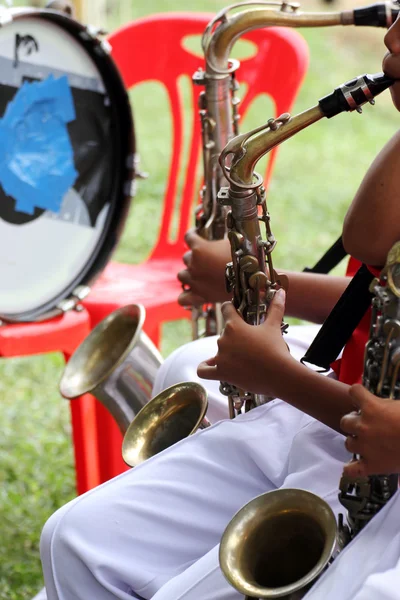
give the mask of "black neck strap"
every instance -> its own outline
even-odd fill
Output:
[[[321,274],[327,274],[343,260],[347,254],[343,246],[342,237],[339,237],[334,244],[330,247],[316,264],[311,268],[305,267],[302,272],[316,273]]]
[[[310,363],[321,368],[325,371],[328,370],[350,338],[371,304],[372,295],[369,291],[370,284],[374,277],[364,264],[362,265],[353,278],[327,318],[302,359],[301,363]]]

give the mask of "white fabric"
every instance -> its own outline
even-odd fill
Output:
[[[341,510],[337,497],[339,480],[344,462],[349,458],[341,436],[281,401],[276,400],[234,420],[223,421],[183,441],[143,464],[66,505],[49,520],[42,535],[41,550],[48,600],[105,600],[141,598],[156,600],[244,600],[242,596],[229,586],[218,567],[218,543],[226,525],[237,510],[257,494],[282,487],[296,487],[312,491],[329,502],[336,513]],[[399,523],[400,495],[391,502],[341,554],[308,594],[306,600],[400,600],[400,530]],[[216,352],[215,340],[207,339],[182,347],[167,360],[156,381],[155,392],[184,379],[198,380],[194,365]],[[293,355],[300,358],[316,330],[292,328],[290,341]],[[220,396],[216,385],[201,381],[210,391],[210,407],[214,421],[226,414],[226,399]]]
[[[229,418],[227,398],[219,393],[219,381],[206,381],[198,377],[196,372],[199,363],[217,354],[217,336],[211,336],[183,345],[175,351],[167,358],[158,371],[153,388],[153,396],[174,384],[184,381],[195,381],[207,388],[209,405],[207,413],[207,417],[211,423],[215,423],[222,419]],[[290,326],[288,333],[284,338],[290,349],[291,353],[297,360],[301,359],[321,327],[317,325],[305,325],[303,326]]]
[[[158,600],[234,600],[242,598],[224,579],[218,567],[218,543],[225,527],[235,512],[256,495],[282,487],[295,487],[309,490],[326,499],[335,511],[339,509],[337,489],[344,462],[350,458],[343,445],[343,437],[280,400],[276,400],[234,420],[222,421],[183,441],[136,468],[78,498],[57,512],[46,524],[41,541],[42,561],[49,600],[104,600],[138,598]],[[194,363],[213,355],[215,340],[199,340],[175,353],[175,360],[192,369],[190,379],[194,379]],[[301,328],[292,328],[291,350],[296,357],[302,356],[308,344],[301,341]],[[173,378],[170,368],[172,361],[166,361],[165,376],[160,388],[186,378],[188,371]],[[213,389],[210,405],[216,407],[214,417],[226,410],[226,400]],[[196,361],[188,354],[196,347]]]
[[[131,598],[133,592],[146,599],[169,600],[207,598],[201,587],[211,585],[215,599],[233,600],[240,597],[223,579],[218,569],[216,547],[226,525],[237,510],[258,494],[281,487],[297,487],[309,490],[326,499],[337,513],[338,508],[337,488],[344,461],[349,460],[341,436],[281,401],[277,400],[230,421],[223,421],[185,440],[128,472],[75,500],[55,514],[46,525],[42,538],[41,550],[48,600],[106,600]],[[188,569],[194,569],[194,578],[184,571]]]
[[[400,600],[400,495],[398,491],[388,505],[378,513],[358,536],[349,544],[304,598],[309,600]]]
[[[47,600],[47,597],[45,588],[42,588],[39,592],[32,600]]]

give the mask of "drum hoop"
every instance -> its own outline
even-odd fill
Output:
[[[65,14],[53,10],[16,8],[10,10],[13,21],[25,18],[35,18],[44,19],[56,24],[69,33],[86,52],[96,66],[106,87],[106,92],[109,98],[112,111],[111,120],[118,125],[112,128],[115,150],[113,157],[112,172],[121,172],[119,180],[113,178],[110,198],[119,199],[110,208],[103,230],[89,260],[70,284],[54,298],[37,308],[17,314],[0,314],[0,319],[8,323],[43,321],[61,314],[66,311],[61,304],[71,296],[75,301],[72,307],[79,302],[79,298],[72,292],[81,286],[91,286],[102,273],[121,236],[129,211],[132,194],[132,185],[134,178],[135,133],[132,112],[127,91],[116,63],[104,47],[102,40],[91,32],[88,27]]]

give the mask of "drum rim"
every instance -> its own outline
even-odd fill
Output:
[[[89,258],[72,281],[60,292],[50,300],[36,308],[18,313],[0,313],[0,320],[10,323],[41,321],[61,314],[65,311],[59,306],[62,301],[68,299],[76,289],[82,286],[91,286],[101,274],[106,266],[122,234],[129,211],[132,196],[130,192],[134,179],[134,160],[136,141],[133,116],[127,90],[117,66],[111,55],[102,47],[102,40],[91,32],[87,26],[63,13],[52,10],[21,7],[9,10],[13,21],[28,17],[48,20],[60,27],[75,39],[89,56],[97,68],[106,87],[107,95],[111,98],[112,118],[118,127],[112,127],[113,143],[116,151],[113,155],[112,169],[113,177],[110,208],[103,230]],[[119,182],[115,176],[116,171],[120,173]]]

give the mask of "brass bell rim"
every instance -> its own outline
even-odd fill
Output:
[[[320,575],[330,561],[336,545],[337,537],[337,527],[335,515],[329,505],[323,499],[309,491],[295,488],[284,488],[263,493],[251,500],[236,512],[228,524],[221,538],[219,550],[219,562],[222,573],[229,583],[239,592],[247,596],[265,600],[275,600],[281,598],[287,598],[291,594],[305,587]],[[294,582],[283,586],[272,588],[254,584],[243,578],[237,576],[230,559],[228,546],[234,536],[241,540],[236,530],[240,527],[244,529],[243,523],[246,513],[250,510],[262,506],[266,497],[282,500],[298,499],[313,503],[314,508],[319,507],[326,513],[326,519],[329,525],[329,529],[324,544],[323,550],[319,559],[312,569],[305,575]],[[235,555],[237,556],[237,549]]]
[[[135,429],[141,426],[141,422],[144,422],[149,413],[151,413],[156,402],[168,397],[185,389],[197,392],[198,396],[201,400],[201,407],[198,418],[189,434],[182,439],[194,434],[200,426],[205,417],[208,407],[207,391],[202,385],[196,382],[180,382],[170,386],[162,391],[149,401],[137,414],[126,430],[123,439],[121,452],[124,462],[131,467],[135,467],[147,458],[141,458],[134,461],[130,458],[132,446],[131,438],[134,437],[133,433]],[[139,451],[135,456],[140,456]]]
[[[110,376],[125,360],[137,343],[142,332],[143,326],[146,316],[146,311],[144,306],[140,304],[128,304],[113,311],[98,323],[96,326],[76,349],[67,363],[58,387],[63,397],[71,400],[77,398],[86,393],[93,393],[103,382],[107,380]],[[86,347],[90,347],[91,341],[97,337],[100,333],[104,333],[112,322],[126,313],[136,313],[137,317],[137,321],[135,327],[135,332],[129,343],[116,361],[97,378],[92,380],[90,385],[75,386],[73,394],[69,389],[70,387],[67,383],[71,371],[73,376],[76,369],[73,358]]]

